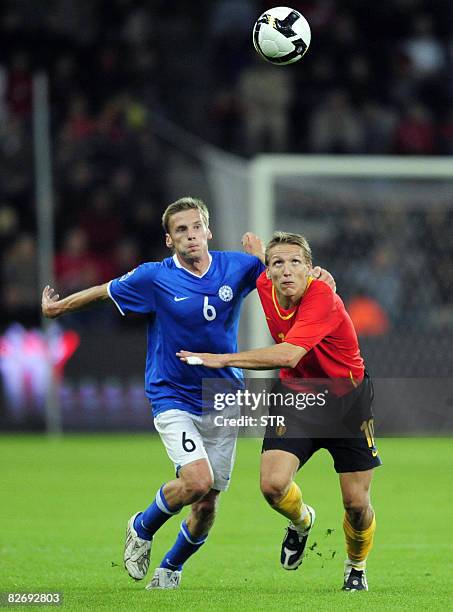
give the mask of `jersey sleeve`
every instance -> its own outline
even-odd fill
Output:
[[[261,274],[265,270],[265,266],[258,257],[243,253],[236,254],[240,257],[241,267],[245,268],[244,281],[244,289],[243,294],[245,296],[255,289],[257,280]]]
[[[336,328],[339,322],[334,293],[328,286],[320,282],[319,285],[310,292],[303,301],[300,308],[295,322],[285,337],[284,341],[291,344],[302,347],[309,351]]]
[[[146,314],[155,311],[155,295],[154,280],[161,264],[157,263],[145,263],[132,270],[126,274],[111,281],[108,285],[108,293],[122,315],[130,313],[137,313]]]

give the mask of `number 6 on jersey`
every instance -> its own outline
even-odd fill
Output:
[[[207,321],[211,321],[215,319],[217,314],[215,309],[214,306],[210,305],[208,301],[208,296],[204,296],[203,314],[204,316]]]

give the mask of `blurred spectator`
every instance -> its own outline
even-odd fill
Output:
[[[6,97],[10,112],[18,118],[29,118],[32,106],[32,78],[29,61],[27,56],[24,52],[13,55],[11,66],[8,75]]]
[[[133,238],[127,237],[121,240],[115,247],[113,253],[114,271],[113,276],[119,276],[124,274],[138,266],[141,262],[140,255],[140,250],[136,241]]]
[[[419,85],[414,75],[410,61],[405,55],[400,53],[395,48],[393,61],[389,64],[389,75],[386,81],[388,90],[386,94],[396,110],[401,107],[406,106],[413,100],[418,98],[419,94]]]
[[[241,107],[238,93],[227,85],[226,87],[221,87],[213,94],[213,98],[210,104],[210,112],[214,122],[214,142],[220,147],[232,152],[240,152],[243,147],[239,146],[238,140],[239,140],[238,129],[241,119]]]
[[[343,214],[336,228],[336,234],[335,239],[332,244],[332,254],[338,255],[344,252],[350,260],[359,260],[366,259],[374,247],[376,236],[372,223],[370,223],[370,216],[368,212],[363,212],[359,209]]]
[[[143,6],[131,6],[131,10],[125,20],[122,30],[122,37],[128,45],[134,46],[145,47],[147,43],[150,39],[153,32],[153,23],[149,10]]]
[[[213,4],[210,17],[209,29],[213,37],[217,38],[234,33],[238,33],[244,35],[250,34],[250,24],[254,23],[255,19],[259,16],[257,4],[254,0],[219,0]]]
[[[448,155],[453,155],[453,108],[447,112],[442,121],[439,129],[440,147],[442,153]]]
[[[390,323],[387,315],[381,305],[375,300],[366,294],[366,290],[358,293],[348,302],[347,309],[354,325],[356,331],[359,336],[378,336],[383,335],[389,331],[390,327]]]
[[[363,110],[364,147],[367,153],[372,154],[391,154],[394,141],[395,128],[397,121],[397,116],[396,112],[373,101],[369,101],[364,105]]]
[[[258,58],[254,63],[243,71],[238,84],[239,98],[242,109],[244,128],[244,151],[250,155],[263,151],[283,152],[288,146],[288,109],[291,103],[293,92],[292,73],[277,67],[267,65]]]
[[[401,273],[401,269],[398,263],[398,259],[393,249],[391,244],[380,243],[376,247],[372,255],[370,260],[358,261],[352,263],[349,269],[349,273],[357,287],[366,287],[368,296],[374,299],[381,307],[385,315],[388,316],[393,325],[399,324],[402,313],[403,287]]]
[[[424,224],[420,224],[419,229],[420,234],[419,241],[419,247],[424,253],[424,245],[430,245],[426,251],[427,267],[431,276],[436,280],[439,293],[439,297],[442,304],[447,304],[452,302],[453,279],[453,214],[451,210],[437,209],[433,209],[426,214]]]
[[[96,123],[90,115],[88,111],[88,103],[85,96],[77,96],[71,100],[66,126],[62,129],[67,131],[67,137],[74,143],[78,141],[85,140],[94,135],[96,128]]]
[[[0,126],[6,122],[8,115],[8,106],[6,98],[6,91],[7,87],[8,73],[4,66],[0,65]]]
[[[112,192],[119,202],[120,200],[126,207],[131,198],[133,199],[133,188],[134,180],[131,168],[126,165],[116,168],[110,180]]]
[[[89,249],[87,236],[84,230],[78,227],[75,227],[67,233],[64,239],[62,247],[56,254],[55,265],[55,270],[58,290],[61,295],[66,295],[87,287],[103,283],[110,279],[113,275],[113,271],[110,263],[94,255]]]
[[[434,24],[431,16],[427,14],[419,14],[414,18],[413,27],[413,35],[405,43],[403,47],[412,64],[412,68],[416,77],[421,78],[425,78],[441,71],[445,64],[445,53],[439,40],[434,33]]]
[[[426,108],[420,104],[411,104],[405,111],[396,128],[395,137],[395,152],[399,154],[411,154],[428,155],[433,153],[435,148],[435,132],[433,123]]]
[[[129,95],[125,95],[122,100],[125,123],[126,127],[131,130],[139,132],[146,128],[148,119],[148,112],[145,106],[138,100]]]
[[[351,105],[347,93],[342,90],[337,90],[328,96],[326,102],[314,111],[311,119],[310,140],[310,149],[316,153],[356,153],[363,149],[364,137],[364,130],[363,123],[359,115]]]
[[[14,201],[18,208],[18,212],[24,213],[27,206],[32,183],[32,177],[30,170],[32,164],[31,151],[31,145],[25,124],[18,117],[12,116],[7,121],[0,125],[0,194],[2,193]]]
[[[373,83],[370,72],[370,67],[366,57],[362,55],[352,55],[352,56],[347,66],[346,82],[346,86],[352,101],[356,104],[360,103],[371,96],[375,95]]]
[[[95,254],[106,258],[110,258],[116,245],[120,238],[122,233],[122,224],[120,216],[116,212],[110,193],[106,189],[99,188],[94,193],[89,204],[80,216],[80,221],[79,226],[84,232],[87,241],[88,249]]]
[[[25,322],[29,325],[36,324],[39,320],[39,304],[36,298],[39,294],[38,277],[38,264],[35,238],[28,234],[20,234],[4,255],[1,267],[1,281],[3,294],[2,298],[7,317],[11,320],[20,320]]]
[[[153,259],[153,256],[158,259],[168,256],[168,251],[164,245],[160,215],[161,211],[153,200],[143,199],[137,201],[135,209],[131,211],[128,216],[127,229],[127,234],[135,237],[135,239],[143,258],[147,260]]]
[[[0,203],[0,244],[4,245],[8,244],[17,231],[19,227],[19,219],[17,213],[14,208],[10,206],[6,203]]]

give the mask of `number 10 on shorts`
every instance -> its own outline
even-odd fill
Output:
[[[360,428],[365,434],[368,446],[372,452],[373,457],[376,457],[378,454],[375,444],[374,433],[374,419],[370,419],[362,422],[362,424]]]

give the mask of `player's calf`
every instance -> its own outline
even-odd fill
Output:
[[[207,534],[211,528],[214,522],[216,514],[218,500],[220,492],[216,490],[212,489],[201,500],[192,504],[191,511],[186,520],[188,528],[193,535],[198,536],[202,536]]]

